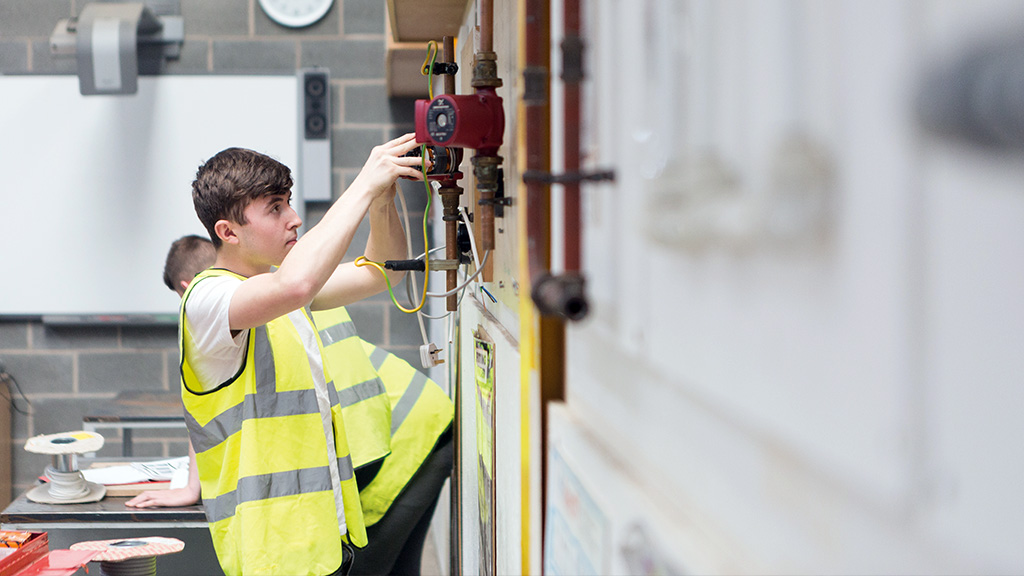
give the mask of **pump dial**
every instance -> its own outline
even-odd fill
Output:
[[[457,118],[455,108],[446,99],[438,98],[431,102],[426,112],[427,127],[430,138],[435,142],[442,144],[449,142],[454,137],[457,123]]]

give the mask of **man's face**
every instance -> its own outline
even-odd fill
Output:
[[[287,193],[262,197],[251,202],[244,211],[248,223],[237,227],[237,233],[246,251],[262,264],[278,267],[297,240],[297,229],[303,223],[295,211],[290,205],[291,192]]]

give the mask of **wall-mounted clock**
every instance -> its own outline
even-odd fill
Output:
[[[269,18],[284,26],[295,28],[309,26],[322,18],[330,9],[334,0],[259,0],[259,5]]]

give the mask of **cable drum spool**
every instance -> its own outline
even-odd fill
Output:
[[[100,562],[100,576],[154,576],[156,572],[156,556],[180,552],[184,547],[184,543],[179,539],[163,537],[144,537],[140,538],[80,542],[71,545],[70,550],[80,550],[101,551],[92,560]]]
[[[78,467],[77,459],[78,455],[97,451],[103,446],[104,440],[100,434],[84,431],[74,431],[56,434],[35,436],[26,442],[25,450],[34,453],[51,455],[54,463],[46,469],[46,475],[49,480],[46,484],[35,487],[25,495],[29,500],[40,503],[55,504],[88,503],[100,500],[106,495],[106,488],[102,485],[86,481]]]

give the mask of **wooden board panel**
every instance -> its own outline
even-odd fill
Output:
[[[391,28],[391,38],[396,42],[424,42],[430,40],[439,40],[444,36],[456,36],[470,0],[387,0],[388,22]]]

